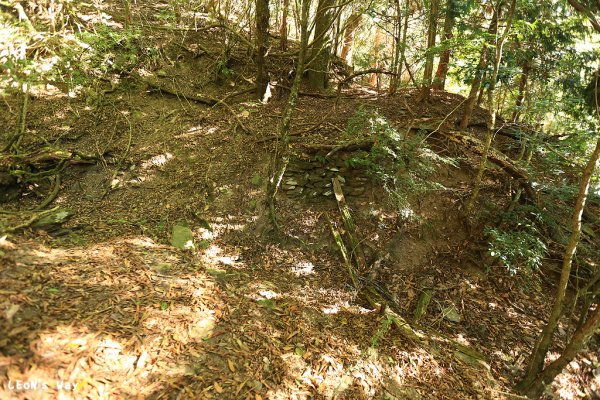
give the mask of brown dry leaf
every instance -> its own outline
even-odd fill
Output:
[[[12,329],[8,334],[8,337],[12,337],[17,335],[28,330],[29,328],[28,326],[24,325]]]
[[[16,304],[11,304],[11,305],[5,312],[5,316],[9,323],[12,323],[13,316],[17,313],[20,308],[20,305]]]
[[[230,359],[228,359],[228,366],[231,372],[235,373],[236,370],[234,362]]]
[[[214,388],[216,392],[220,394],[223,393],[224,390],[223,389],[216,381],[213,385]]]
[[[255,396],[255,400],[262,400],[262,396],[260,394],[256,393]]]

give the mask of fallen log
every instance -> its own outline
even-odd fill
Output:
[[[360,241],[356,236],[355,229],[355,225],[338,179],[335,176],[332,180],[337,201],[342,219],[347,230],[346,234],[350,242],[352,251],[350,253],[340,233],[329,220],[329,224],[333,235],[342,255],[354,287],[367,301],[371,307],[378,309],[388,318],[399,331],[403,337],[416,343],[423,344],[427,342],[422,335],[416,332],[406,320],[400,316],[399,308],[391,295],[384,289],[371,280],[360,275],[352,261],[350,254],[355,253],[354,260],[359,269],[366,269],[366,263],[363,253],[362,257],[358,255],[361,251]]]
[[[366,272],[366,260],[365,255],[359,240],[357,240],[355,230],[356,226],[354,222],[349,208],[346,202],[344,194],[339,180],[336,175],[332,180],[332,182],[334,193],[342,219],[346,228],[346,234],[351,246],[351,251],[350,255],[355,259],[359,271]]]

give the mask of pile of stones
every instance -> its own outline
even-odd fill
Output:
[[[283,193],[292,198],[302,198],[320,200],[324,198],[333,198],[332,178],[337,176],[342,186],[345,195],[358,197],[364,194],[367,186],[371,181],[365,168],[358,166],[352,166],[349,161],[352,157],[352,152],[339,152],[326,159],[318,154],[312,157],[304,155],[290,159],[288,166],[284,175],[281,187]]]

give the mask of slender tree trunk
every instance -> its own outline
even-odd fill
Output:
[[[513,123],[517,123],[521,114],[521,110],[526,93],[529,76],[531,69],[531,65],[528,60],[524,62],[519,83],[519,90],[515,105],[515,109],[512,118]]]
[[[399,63],[399,70],[398,72],[399,80],[402,75],[400,72],[404,67],[406,65],[407,72],[411,80],[415,81],[414,80],[406,59],[406,44],[409,20],[411,12],[410,4],[408,0],[405,0],[404,20],[403,24],[403,28],[401,42],[401,49]]]
[[[338,53],[340,45],[340,37],[342,29],[341,22],[341,13],[336,13],[334,25],[333,44],[331,52],[332,55],[338,55]]]
[[[300,45],[297,68],[288,99],[279,128],[279,138],[274,156],[274,159],[269,181],[267,185],[267,201],[269,216],[273,227],[276,231],[280,231],[276,216],[275,203],[275,197],[281,182],[289,161],[289,137],[291,121],[296,105],[301,81],[304,69],[308,40],[308,17],[310,5],[310,0],[302,0],[300,15],[301,22],[300,27]]]
[[[331,48],[331,39],[328,33],[332,25],[333,9],[335,4],[335,0],[319,0],[315,20],[315,38],[311,49],[310,56],[311,60],[308,72],[308,80],[311,87],[316,90],[324,90],[327,86]]]
[[[405,44],[401,42],[402,22],[402,13],[399,0],[395,0],[395,7],[396,17],[394,23],[394,50],[392,62],[391,66],[391,70],[395,75],[390,76],[390,83],[388,91],[390,95],[395,93],[397,89],[400,78],[400,71],[402,68],[401,59],[400,61],[401,47]]]
[[[282,11],[282,19],[280,27],[280,48],[283,52],[287,50],[288,28],[287,21],[288,17],[289,5],[289,0],[283,0]]]
[[[561,363],[556,364],[551,371],[547,372],[544,368],[545,359],[563,310],[563,305],[571,271],[573,258],[579,242],[581,231],[581,219],[586,202],[592,177],[600,156],[600,137],[595,148],[585,168],[580,182],[578,194],[571,222],[572,230],[564,255],[560,278],[550,317],[537,341],[530,358],[526,373],[522,381],[518,384],[517,389],[524,393],[537,392],[537,386],[556,376],[555,371]],[[571,352],[579,350],[586,334],[582,332],[586,326],[593,330],[593,326],[589,327],[587,323],[598,325],[599,306],[590,316],[577,337],[577,330],[572,339],[573,349],[566,348],[563,354],[566,360],[569,356],[567,349]],[[550,368],[551,363],[546,369]]]
[[[488,63],[487,58],[488,53],[487,44],[484,43],[480,54],[480,58],[475,72],[475,76],[472,83],[469,95],[467,99],[464,113],[460,123],[460,128],[465,129],[467,128],[471,118],[473,110],[477,101],[477,94],[483,80],[482,78]],[[503,1],[501,0],[496,4],[488,30],[488,35],[493,36],[497,35],[498,21],[500,17],[501,8]]]
[[[493,70],[487,95],[488,111],[490,115],[487,126],[487,132],[484,151],[481,159],[472,194],[466,208],[467,215],[471,211],[477,199],[481,185],[482,178],[485,172],[485,165],[487,161],[487,157],[492,143],[495,132],[496,115],[496,108],[494,102],[494,98],[497,78],[500,64],[502,58],[503,46],[512,26],[513,18],[516,7],[516,0],[512,0],[511,3],[506,26],[502,36],[497,41],[495,51]]]
[[[480,84],[479,93],[477,97],[477,99],[476,106],[481,107],[483,103],[486,86],[487,77],[487,73],[485,70],[482,75]]]
[[[429,101],[431,96],[431,92],[433,75],[434,55],[432,50],[436,43],[437,25],[437,21],[439,10],[439,0],[431,0],[428,16],[428,27],[427,50],[423,79],[423,86],[421,98],[422,100]]]
[[[379,69],[379,54],[381,49],[382,33],[380,26],[376,26],[375,38],[375,42],[371,52],[374,64],[372,68]],[[378,74],[372,73],[370,78],[370,82],[369,82],[371,86],[376,87],[377,85]]]
[[[349,65],[353,65],[352,59],[354,42],[354,38],[356,31],[360,25],[362,18],[362,13],[353,13],[347,20],[345,25],[342,48],[340,57]]]
[[[445,84],[448,71],[451,54],[451,49],[447,48],[443,52],[440,57],[433,84],[433,88],[439,90],[445,90]],[[446,9],[446,14],[443,29],[443,34],[442,41],[447,42],[453,38],[453,30],[457,16],[455,0],[447,0]]]
[[[256,81],[257,83],[257,96],[260,101],[263,98],[268,84],[268,78],[265,66],[265,55],[268,44],[269,12],[269,0],[256,0],[256,31],[257,53],[256,57],[257,73]]]
[[[560,357],[548,365],[523,393],[528,397],[534,399],[539,398],[542,394],[546,385],[552,382],[562,371],[577,355],[587,341],[600,326],[600,306],[597,305],[595,310],[590,313],[585,323],[575,331],[569,343],[562,353]]]

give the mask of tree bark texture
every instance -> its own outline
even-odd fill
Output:
[[[269,0],[256,0],[256,32],[257,52],[256,56],[257,74],[256,78],[257,86],[257,96],[260,101],[263,98],[268,84],[268,77],[265,65],[265,55],[268,44],[269,12]]]
[[[313,44],[310,50],[310,65],[308,71],[308,80],[312,89],[318,90],[322,90],[327,87],[329,67],[331,40],[329,33],[333,19],[333,12],[335,4],[335,0],[319,0],[315,20],[315,31]]]
[[[446,48],[441,55],[435,75],[433,84],[433,88],[439,90],[444,90],[448,71],[451,54],[451,48]],[[444,23],[442,41],[447,42],[453,38],[453,30],[457,15],[455,0],[448,0],[446,6],[446,14]]]
[[[282,18],[280,28],[280,48],[283,52],[287,50],[288,27],[287,23],[289,7],[289,0],[283,0],[282,11]]]
[[[358,27],[359,27],[362,20],[362,13],[353,13],[347,20],[345,26],[343,38],[343,42],[342,49],[340,57],[349,65],[353,64],[352,60],[354,40],[355,34]]]
[[[432,50],[436,43],[437,27],[437,21],[439,10],[439,0],[431,0],[428,16],[428,27],[427,50],[423,79],[422,100],[430,101],[433,73],[434,57]]]

